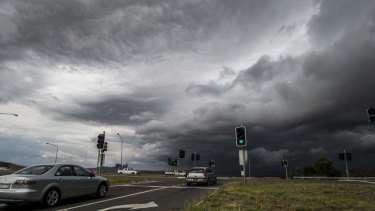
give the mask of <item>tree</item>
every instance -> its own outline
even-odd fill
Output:
[[[330,177],[339,176],[341,175],[340,171],[336,169],[333,165],[333,162],[324,157],[318,157],[313,164],[308,164],[304,166],[303,172],[305,176],[325,176]]]

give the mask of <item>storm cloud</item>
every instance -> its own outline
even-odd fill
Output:
[[[367,161],[375,159],[372,153],[375,147],[374,128],[367,120],[365,109],[375,104],[375,98],[370,91],[374,90],[375,66],[375,3],[371,1],[234,1],[127,1],[60,1],[50,2],[41,0],[30,3],[23,1],[0,1],[0,111],[21,114],[17,119],[1,115],[0,130],[0,141],[5,144],[13,140],[15,152],[25,143],[35,143],[40,149],[30,150],[26,157],[13,156],[0,150],[0,159],[25,164],[38,163],[51,158],[49,147],[43,145],[45,141],[62,145],[62,161],[76,160],[77,154],[85,154],[80,162],[87,166],[95,166],[95,141],[98,134],[105,130],[109,144],[107,166],[119,163],[120,154],[118,133],[123,135],[125,142],[125,162],[136,168],[159,170],[166,168],[166,159],[177,157],[178,149],[186,149],[188,158],[193,151],[201,154],[200,165],[207,165],[210,159],[217,160],[217,172],[239,172],[238,153],[234,140],[234,128],[242,124],[247,127],[252,172],[257,176],[280,171],[280,159],[290,159],[295,170],[319,156],[327,156],[340,168],[336,155],[346,149],[353,154],[353,165],[356,169],[375,170]]]

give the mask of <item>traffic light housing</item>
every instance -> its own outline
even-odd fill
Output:
[[[104,142],[103,149],[103,151],[107,151],[108,149],[108,142]]]
[[[352,160],[352,156],[351,153],[346,153],[347,157],[347,160],[350,161]]]
[[[370,122],[375,122],[375,108],[372,107],[367,109],[368,118]]]
[[[185,156],[185,150],[181,150],[180,148],[179,152],[179,156],[180,158],[184,158]]]
[[[284,167],[288,167],[288,161],[286,160],[282,160],[281,163],[282,166]]]
[[[192,153],[191,156],[191,160],[194,161],[195,159],[195,153]]]
[[[215,165],[215,160],[210,160],[209,163],[209,167],[214,167]]]
[[[237,147],[243,147],[247,146],[246,135],[246,128],[244,126],[240,126],[235,128],[236,144]]]
[[[98,136],[97,145],[97,149],[103,149],[104,147],[105,138],[105,134],[99,134]]]
[[[344,155],[344,153],[339,153],[339,160],[345,160]]]
[[[171,158],[168,158],[168,166],[171,166]]]
[[[200,154],[196,154],[196,159],[197,161],[200,160]]]

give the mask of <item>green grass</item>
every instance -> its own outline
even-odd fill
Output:
[[[241,183],[228,183],[218,190],[192,203],[185,208],[186,211],[193,210],[271,210],[375,210],[375,185],[370,184],[336,183],[291,182],[252,182],[245,185]]]

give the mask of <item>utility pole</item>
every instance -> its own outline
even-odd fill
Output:
[[[347,154],[345,148],[344,150],[344,157],[346,166],[346,170],[347,180],[349,180],[349,172],[347,160]]]

